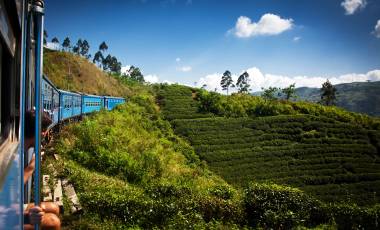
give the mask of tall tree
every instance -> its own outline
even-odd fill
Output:
[[[329,82],[328,78],[326,82],[322,84],[321,93],[321,103],[326,105],[329,106],[336,104],[334,102],[336,99],[336,91],[337,91],[335,87]]]
[[[246,72],[244,72],[244,73],[240,75],[237,81],[236,85],[238,88],[239,93],[248,93],[250,85],[249,84],[249,74]]]
[[[51,41],[54,45],[56,50],[59,50],[59,44],[60,46],[59,41],[57,37],[54,37]]]
[[[110,66],[112,61],[112,57],[111,55],[107,55],[106,58],[104,58],[102,62],[104,72],[105,71],[106,71],[110,69]]]
[[[68,51],[71,45],[71,41],[70,41],[69,37],[66,37],[63,42],[62,45],[63,48],[67,51]]]
[[[84,57],[89,58],[88,54],[90,47],[90,46],[87,40],[83,40],[82,45],[80,47],[80,55]]]
[[[48,34],[46,30],[44,30],[43,39],[43,44],[46,45],[47,43]]]
[[[234,87],[232,78],[231,73],[230,71],[226,70],[223,75],[220,83],[222,88],[222,89],[227,91],[227,95],[228,95],[228,91],[230,87]]]
[[[294,84],[292,84],[288,87],[282,89],[282,93],[285,95],[285,99],[288,100],[291,98],[296,96],[295,86],[295,82]]]
[[[269,87],[268,89],[262,88],[263,92],[263,94],[261,95],[264,99],[269,100],[275,100],[277,97],[279,93],[279,88],[275,87]],[[277,96],[276,94],[277,92]]]
[[[99,50],[103,53],[108,50],[108,47],[106,43],[105,42],[104,40],[100,45],[99,48]]]
[[[97,51],[94,55],[93,62],[94,63],[98,65],[98,66],[102,65],[103,59],[104,59],[103,55],[101,51]]]
[[[131,66],[128,72],[129,72],[130,76],[131,79],[139,82],[144,82],[144,78],[139,68],[137,67]]]
[[[111,61],[110,59],[110,64],[109,68],[111,72],[118,74],[120,74],[121,70],[121,62],[119,62],[115,56],[112,56]]]
[[[77,43],[76,44],[73,48],[73,52],[79,55],[81,50],[82,44],[83,43],[82,39],[78,39]]]

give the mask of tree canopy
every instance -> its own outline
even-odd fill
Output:
[[[237,81],[237,83],[236,85],[238,88],[239,93],[248,93],[249,91],[250,84],[249,83],[249,74],[246,72],[244,72],[244,73],[240,75]]]
[[[226,70],[223,75],[221,80],[220,84],[222,88],[222,89],[227,91],[227,95],[228,95],[228,91],[230,87],[234,87],[232,78],[231,73],[230,71]]]
[[[292,84],[288,87],[282,89],[282,93],[285,95],[285,99],[288,100],[291,98],[296,96],[295,86],[295,82],[294,84]]]
[[[321,103],[325,105],[330,106],[335,104],[336,96],[336,88],[332,85],[328,79],[327,80],[326,82],[322,84],[321,93]]]
[[[70,45],[71,42],[69,38],[70,37],[66,37],[63,42],[62,45],[63,48],[67,50],[70,48],[71,44]]]

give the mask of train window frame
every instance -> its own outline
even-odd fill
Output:
[[[3,111],[2,104],[2,70],[3,50],[3,46],[0,41],[0,146],[3,142],[3,131],[2,114],[2,109]]]

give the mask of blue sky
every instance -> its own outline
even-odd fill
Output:
[[[333,79],[333,83],[362,80],[380,80],[380,0],[221,0],[79,0],[46,1],[46,13],[45,26],[51,40],[55,35],[61,41],[68,35],[73,43],[79,38],[88,39],[92,53],[96,52],[99,44],[104,40],[109,46],[109,52],[120,60],[124,66],[131,65],[139,66],[150,80],[176,82],[193,85],[195,81],[199,85],[207,84],[209,89],[217,88],[220,74],[227,70],[237,75],[246,70],[250,73],[253,90],[270,86],[282,86],[294,82],[299,86],[315,86],[327,78]]]

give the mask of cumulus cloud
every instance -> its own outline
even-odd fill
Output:
[[[189,72],[193,69],[192,68],[191,66],[184,66],[177,68],[178,71],[185,72]]]
[[[159,77],[157,75],[153,74],[149,74],[149,75],[144,76],[144,80],[147,82],[152,83],[158,83],[159,81]]]
[[[174,60],[177,62],[180,62],[181,60],[182,59],[178,57]]]
[[[346,15],[352,15],[356,12],[361,9],[364,9],[367,3],[366,0],[344,0],[341,4],[341,5],[345,10]]]
[[[246,70],[249,75],[250,83],[252,92],[261,91],[261,88],[276,87],[284,88],[294,83],[296,84],[296,87],[311,87],[320,88],[322,84],[328,79],[329,79],[332,84],[337,84],[355,82],[376,81],[380,81],[380,70],[373,70],[362,74],[352,73],[334,77],[335,76],[292,76],[278,75],[266,73],[262,73],[257,67],[253,67]],[[201,87],[206,84],[206,89],[212,91],[223,92],[220,83],[222,74],[218,73],[214,73],[201,78],[199,80],[197,83],[197,87]],[[236,75],[231,76],[236,83],[238,76]],[[231,89],[230,92],[236,92],[238,89]]]
[[[377,23],[373,32],[374,35],[378,38],[380,38],[380,18],[377,22]]]
[[[238,18],[235,27],[229,32],[233,32],[237,37],[242,38],[247,38],[257,36],[262,36],[277,35],[291,29],[293,26],[293,19],[284,19],[277,15],[268,13],[262,16],[258,22],[252,22],[250,18],[245,16],[241,16]]]

